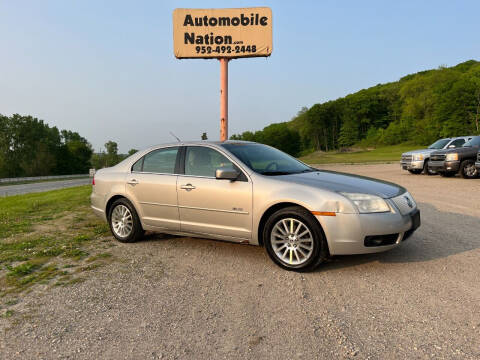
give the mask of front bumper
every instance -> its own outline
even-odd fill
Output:
[[[437,172],[458,172],[458,171],[460,167],[460,161],[430,161],[429,166],[429,168]]]
[[[420,161],[401,161],[400,164],[402,169],[405,170],[419,170],[423,169],[424,163],[424,161],[422,160]]]
[[[316,216],[321,224],[328,242],[329,250],[331,255],[348,255],[373,253],[386,251],[398,246],[405,240],[412,235],[415,230],[420,226],[420,211],[416,208],[407,214],[402,216],[399,212],[364,214],[347,214],[337,213],[336,216],[329,217],[325,216]],[[378,235],[390,235],[397,234],[393,244],[389,245],[373,246],[365,246],[365,238]]]
[[[475,162],[475,166],[479,169],[480,169],[480,161],[476,161],[478,162]]]

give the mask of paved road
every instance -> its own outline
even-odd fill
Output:
[[[10,196],[14,195],[37,192],[41,192],[58,189],[77,186],[90,184],[92,180],[88,178],[82,179],[65,180],[57,181],[49,181],[43,182],[22,184],[16,185],[0,186],[0,197]]]
[[[118,244],[112,251],[121,261],[91,272],[89,280],[76,286],[50,288],[43,296],[25,295],[18,305],[30,311],[29,315],[0,336],[0,358],[9,359],[265,359],[480,359],[480,181],[411,175],[400,171],[398,165],[327,166],[332,169],[371,175],[406,185],[418,201],[422,214],[422,226],[406,243],[390,252],[369,255],[336,257],[315,272],[302,274],[280,270],[270,261],[262,248],[208,240],[152,235],[136,244]]]

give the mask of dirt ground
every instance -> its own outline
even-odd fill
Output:
[[[111,251],[120,261],[91,272],[88,281],[67,287],[57,287],[40,294],[25,294],[16,306],[16,316],[0,319],[0,359],[338,359],[480,359],[480,180],[470,180],[412,175],[400,170],[398,164],[377,165],[329,165],[322,168],[366,175],[395,182],[407,187],[419,204],[422,214],[422,226],[406,243],[390,252],[370,255],[336,257],[312,273],[301,274],[281,270],[270,261],[262,248],[208,240],[151,235],[144,241],[134,244],[120,244]]]

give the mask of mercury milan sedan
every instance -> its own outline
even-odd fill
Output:
[[[228,141],[224,142],[201,142],[179,143],[152,147],[131,156],[114,167],[99,170],[94,176],[91,202],[93,211],[107,221],[115,238],[122,242],[133,242],[141,239],[145,230],[172,234],[217,239],[263,246],[272,260],[281,267],[290,270],[312,270],[330,255],[362,254],[389,250],[401,244],[420,226],[420,213],[412,196],[402,187],[391,183],[364,177],[315,169],[272,147],[252,142]]]

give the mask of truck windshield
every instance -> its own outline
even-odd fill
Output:
[[[226,143],[221,145],[234,155],[252,170],[263,175],[273,176],[278,175],[282,175],[295,174],[314,171],[317,170],[306,165],[285,153],[272,147],[261,144],[253,143]]]
[[[464,144],[463,147],[480,147],[480,137],[474,137],[469,141]]]
[[[428,147],[428,149],[443,149],[450,141],[450,139],[440,139]]]

